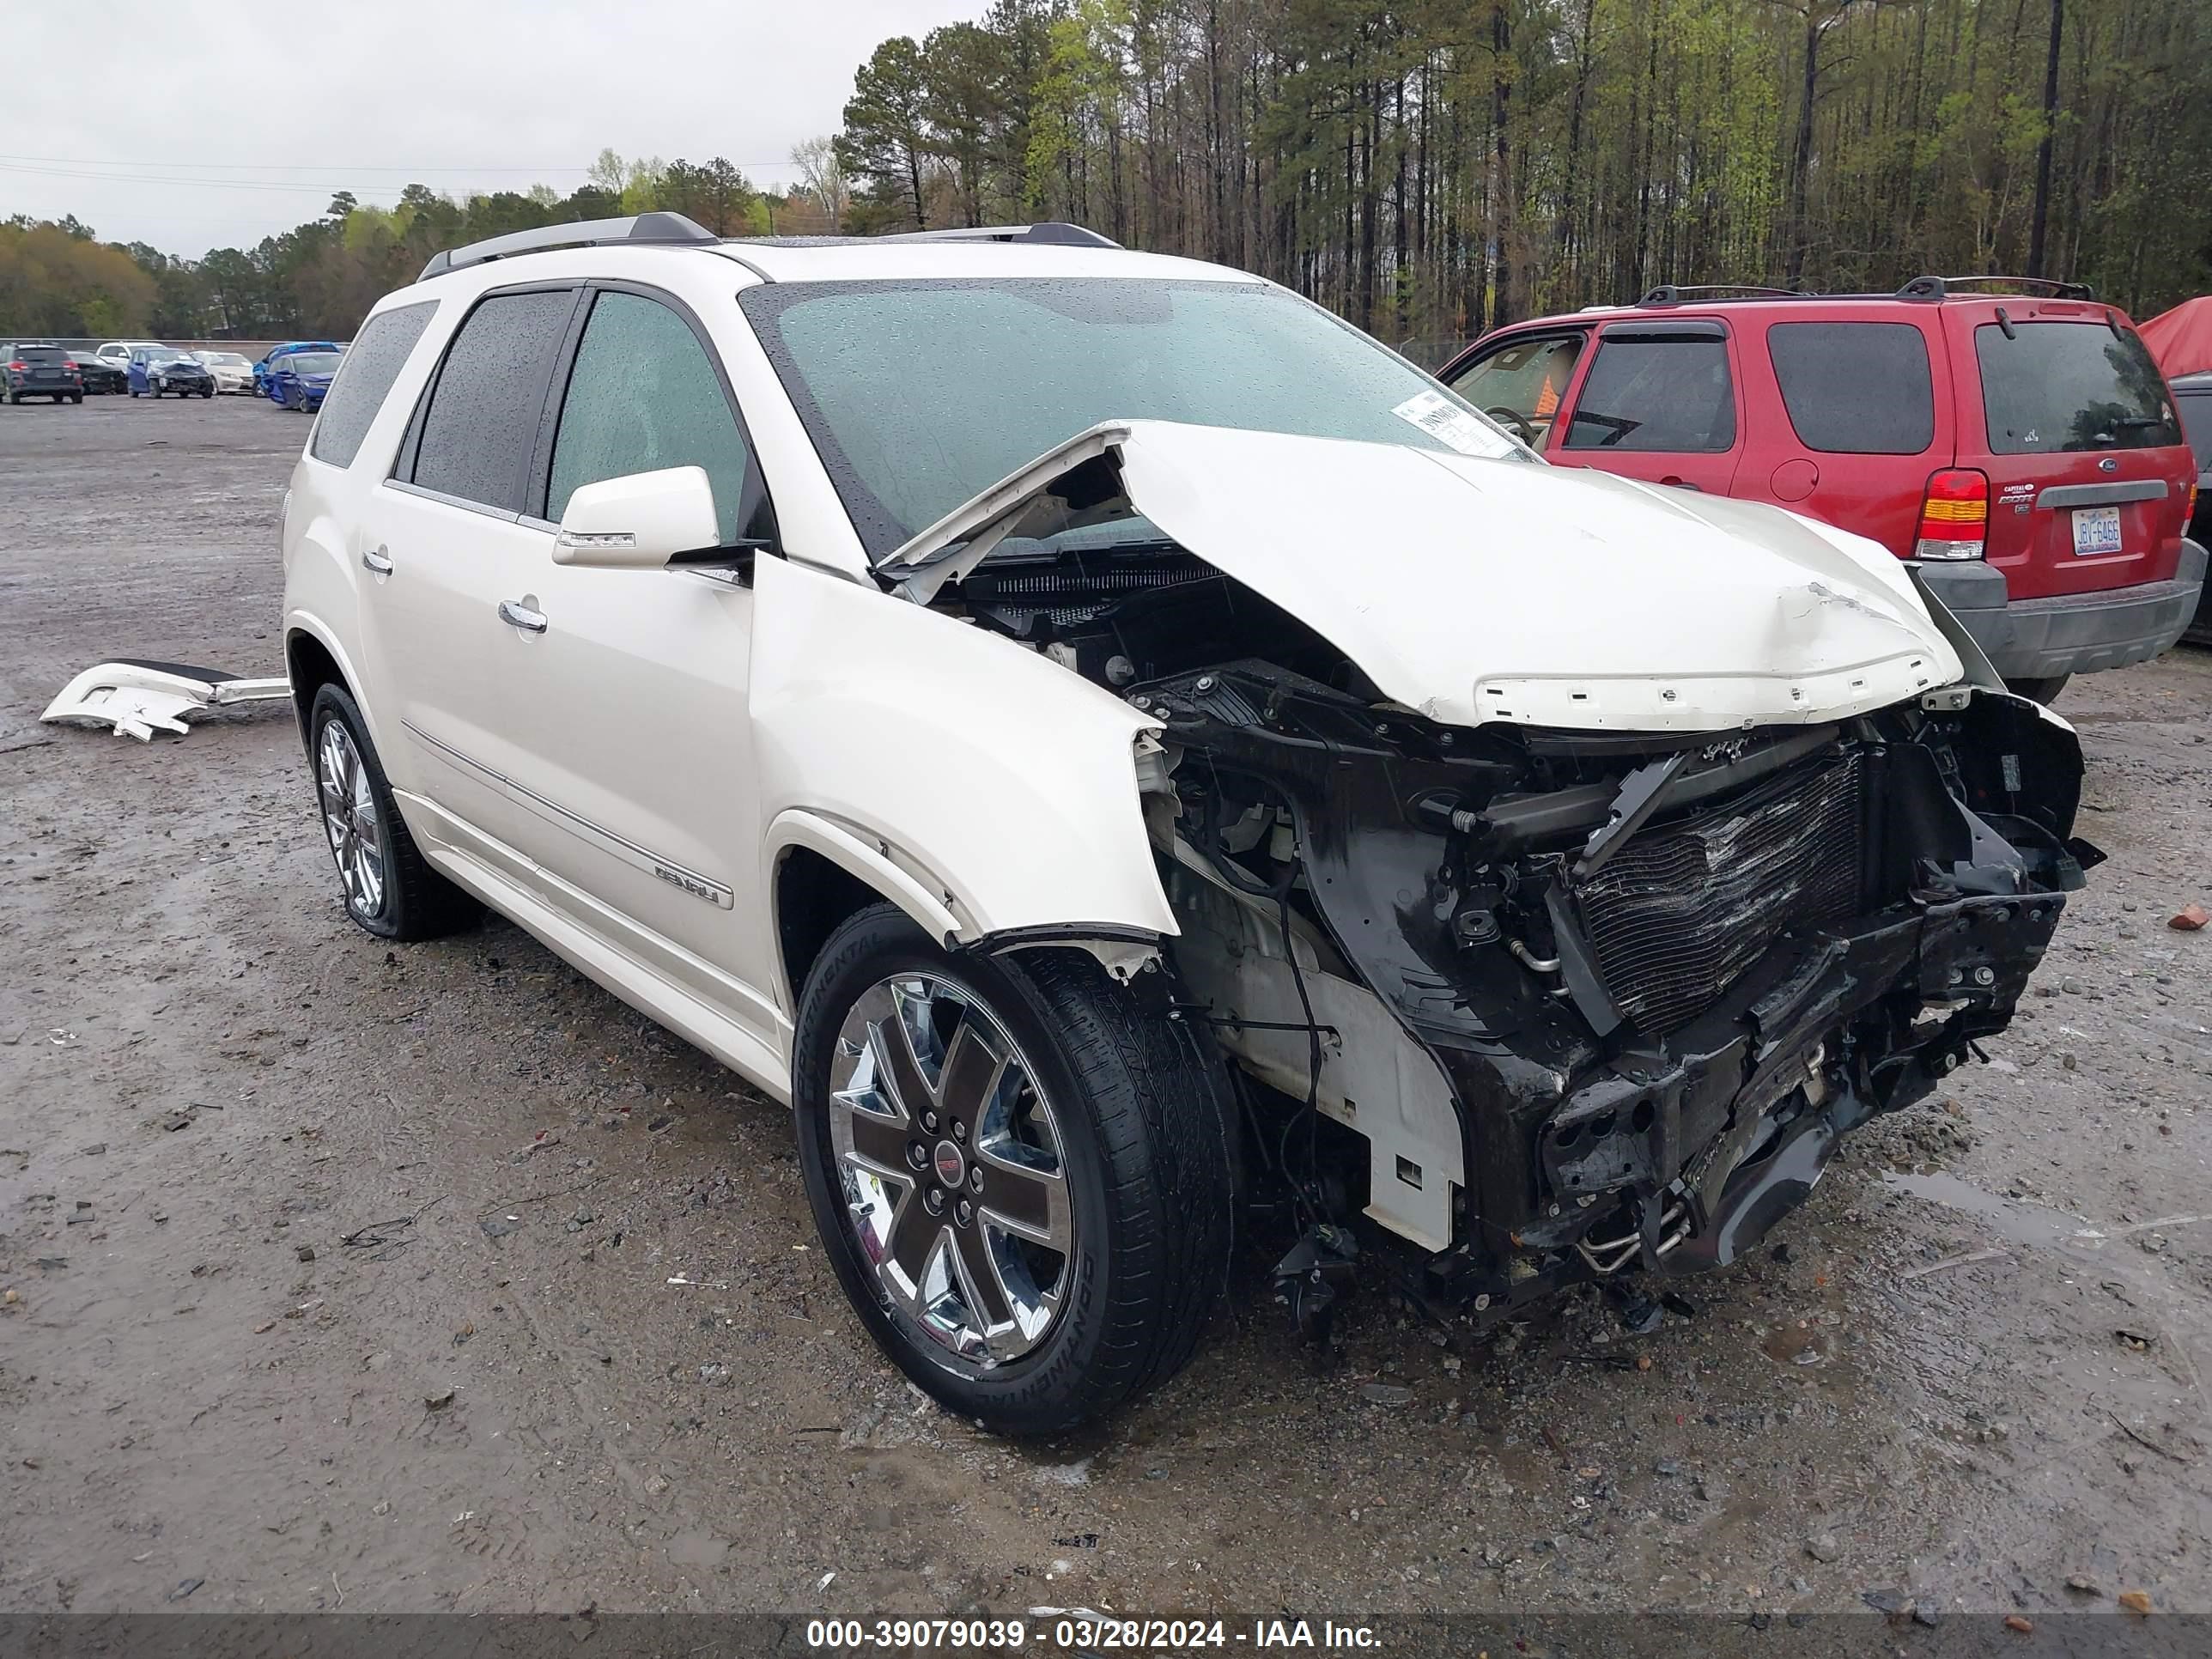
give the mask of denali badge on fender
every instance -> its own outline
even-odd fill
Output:
[[[654,873],[659,879],[679,888],[696,897],[712,902],[719,902],[719,894],[714,886],[683,872],[672,869],[664,865],[654,864]]]

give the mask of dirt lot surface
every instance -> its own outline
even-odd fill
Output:
[[[2091,760],[2082,833],[2107,849],[2012,1030],[1938,1100],[1857,1134],[1810,1202],[1753,1261],[1697,1282],[1656,1334],[1634,1337],[1590,1294],[1484,1343],[1413,1318],[1372,1285],[1348,1313],[1345,1363],[1319,1376],[1267,1297],[1262,1243],[1191,1370],[1137,1411],[1073,1444],[1000,1444],[920,1400],[866,1341],[813,1243],[785,1114],[502,923],[441,945],[388,948],[344,920],[288,709],[218,720],[156,745],[36,723],[44,703],[77,668],[120,654],[281,672],[275,520],[304,421],[251,400],[160,404],[111,398],[0,410],[0,1610],[888,1610],[1085,1606],[1139,1613],[1863,1608],[1865,1600],[2039,1615],[2144,1591],[2159,1613],[2212,1610],[2212,933],[2170,931],[2167,916],[2212,887],[2212,658],[2197,652],[2079,683],[2062,698]]]

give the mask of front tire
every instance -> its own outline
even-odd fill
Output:
[[[2063,674],[2046,678],[2008,679],[2006,683],[2007,689],[2016,694],[2046,706],[2050,705],[2069,682],[2071,676]]]
[[[314,773],[320,823],[337,867],[346,909],[356,923],[374,936],[404,941],[434,938],[465,927],[475,920],[481,908],[473,898],[427,866],[401,816],[356,703],[336,683],[320,686],[310,708],[309,752]]]
[[[896,1365],[947,1408],[1009,1436],[1057,1436],[1095,1419],[1171,1376],[1188,1360],[1224,1283],[1232,1231],[1225,1085],[1190,1027],[1148,1013],[1090,957],[1072,949],[989,958],[945,953],[893,905],[860,911],[831,934],[806,979],[794,1036],[794,1115],[806,1188],[828,1255],[864,1326]]]

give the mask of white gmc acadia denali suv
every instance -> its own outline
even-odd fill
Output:
[[[1549,465],[1395,354],[1277,285],[1052,225],[849,241],[722,241],[674,215],[531,231],[442,255],[365,320],[293,474],[283,521],[287,664],[346,908],[372,933],[421,940],[491,908],[792,1109],[809,1197],[857,1315],[896,1364],[950,1407],[1010,1433],[1053,1433],[1112,1409],[1184,1364],[1223,1285],[1239,1222],[1288,1246],[1278,1281],[1313,1333],[1364,1240],[1485,1320],[1584,1279],[1620,1285],[1729,1261],[1807,1194],[1841,1133],[1917,1099],[2006,1022],[2094,848],[2070,839],[2081,763],[2070,727],[2002,687],[1911,571],[1876,544],[1780,511]]]

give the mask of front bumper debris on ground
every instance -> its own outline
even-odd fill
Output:
[[[43,722],[76,722],[107,726],[117,735],[128,735],[149,743],[157,729],[184,736],[190,730],[183,717],[216,707],[285,699],[290,693],[286,678],[248,678],[216,669],[137,659],[117,659],[94,665],[76,676],[41,715]]]

